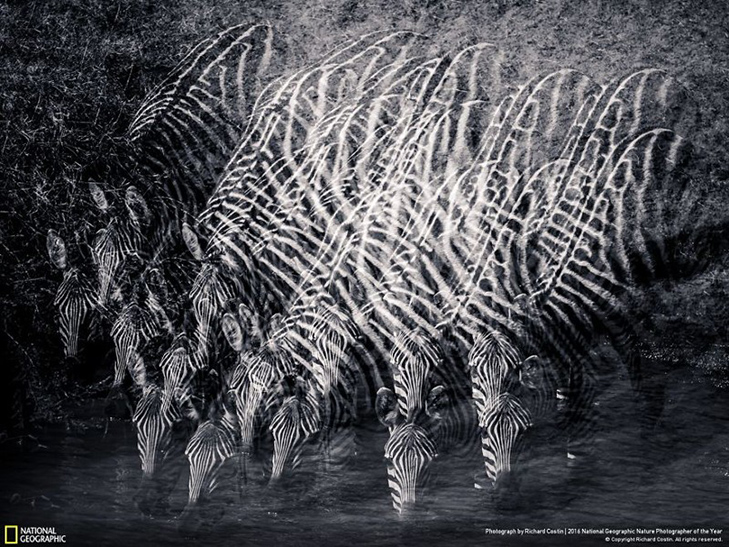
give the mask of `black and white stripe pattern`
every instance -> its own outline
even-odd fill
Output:
[[[112,319],[117,355],[116,385],[128,369],[144,393],[136,415],[143,469],[153,469],[176,424],[196,425],[197,417],[184,417],[194,399],[213,412],[188,443],[191,505],[211,493],[224,463],[234,455],[271,457],[271,481],[279,480],[315,452],[329,469],[340,469],[353,450],[362,392],[390,433],[385,449],[393,506],[402,515],[418,504],[434,460],[455,447],[480,445],[487,479],[495,485],[520,470],[515,465],[526,430],[550,422],[563,430],[571,457],[594,429],[603,377],[616,371],[596,358],[595,346],[606,341],[622,359],[636,390],[640,390],[643,371],[631,325],[630,295],[671,268],[688,217],[675,214],[689,198],[678,169],[683,157],[683,141],[673,131],[680,94],[660,70],[642,70],[604,86],[574,70],[557,70],[502,93],[498,51],[484,42],[444,56],[422,36],[408,32],[379,32],[350,41],[316,63],[264,85],[275,42],[269,26],[237,27],[199,44],[142,106],[129,132],[139,151],[140,189],[128,188],[119,215],[94,186],[91,195],[109,221],[94,243],[99,302]],[[50,258],[70,279],[57,305],[69,318],[61,334],[70,341],[91,304],[79,275],[67,267],[63,242],[49,236]],[[216,339],[222,332],[238,358],[232,374]],[[184,245],[194,258],[182,276],[172,271]],[[157,358],[173,334],[178,336],[158,363]],[[181,287],[164,297],[167,279]],[[172,300],[186,300],[182,310],[172,310]]]
[[[190,468],[187,510],[203,499],[209,498],[219,484],[219,472],[224,464],[237,453],[238,441],[238,429],[235,415],[224,409],[220,417],[207,420],[200,424],[187,445],[185,455],[189,462]]]

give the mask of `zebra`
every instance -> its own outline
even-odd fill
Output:
[[[49,233],[48,253],[72,286],[56,304],[72,317],[61,336],[70,341],[97,300],[114,318],[112,331],[117,357],[115,385],[127,371],[142,394],[134,418],[144,478],[152,481],[184,451],[191,469],[186,519],[227,478],[222,470],[238,455],[245,482],[255,457],[265,461],[263,477],[274,483],[312,454],[335,469],[352,450],[362,389],[390,434],[384,448],[393,507],[403,517],[420,503],[420,491],[442,453],[458,444],[479,445],[486,479],[496,490],[513,485],[530,431],[552,426],[565,431],[567,460],[572,459],[594,423],[603,367],[590,351],[605,338],[621,357],[638,392],[645,373],[637,357],[628,297],[660,274],[673,257],[669,239],[687,218],[674,218],[683,190],[668,188],[683,142],[672,132],[674,92],[659,71],[644,70],[603,87],[578,71],[562,70],[541,76],[499,97],[498,54],[491,44],[477,44],[450,55],[426,58],[424,38],[409,32],[377,33],[349,42],[317,63],[264,86],[274,46],[271,28],[235,26],[198,45],[141,107],[130,129],[141,179],[126,190],[122,208],[114,214],[99,188],[91,185],[92,198],[109,222],[94,241],[97,296],[83,301],[91,286],[68,268],[62,239]],[[232,372],[214,339],[221,331],[238,359]],[[187,274],[174,271],[182,243],[189,252]],[[142,496],[146,512],[168,491],[158,484],[156,497]],[[204,422],[194,407],[199,398],[211,407]],[[676,203],[650,203],[657,192]],[[160,341],[175,338],[160,360]],[[213,397],[198,385],[202,378],[212,384]],[[168,280],[181,287],[165,297]],[[174,300],[184,300],[181,311],[171,309]]]
[[[142,466],[142,479],[134,499],[142,513],[154,515],[168,510],[167,500],[175,485],[183,468],[178,463],[182,456],[185,442],[190,433],[189,424],[179,405],[165,405],[166,396],[163,389],[151,382],[143,388],[143,392],[134,412],[133,421],[137,434],[137,446]]]
[[[145,513],[153,512],[159,506],[164,506],[182,471],[180,463],[186,445],[196,426],[200,422],[201,404],[205,400],[208,389],[203,383],[208,377],[194,351],[194,347],[184,335],[178,335],[173,344],[162,357],[159,367],[147,366],[142,359],[138,359],[132,376],[136,385],[142,392],[136,406],[132,420],[137,434],[137,445],[142,465],[142,482],[135,498],[140,509]]]
[[[221,320],[226,340],[237,354],[236,367],[226,374],[211,407],[212,417],[201,425],[186,450],[191,469],[190,497],[187,508],[181,517],[182,527],[194,526],[195,514],[200,496],[209,502],[213,494],[213,485],[220,483],[219,474],[228,468],[225,463],[234,460],[238,462],[239,490],[271,475],[270,462],[265,460],[273,450],[269,432],[269,427],[274,415],[282,400],[289,394],[290,370],[279,358],[280,354],[270,341],[264,339],[265,333],[261,333],[255,344],[259,348],[254,351],[252,343],[244,343],[244,324],[250,326],[251,322],[243,323],[244,319],[251,319],[251,312],[242,303],[235,312],[226,312]],[[254,464],[261,462],[260,472],[254,471]]]
[[[114,344],[116,357],[114,377],[112,387],[117,388],[121,386],[125,375],[125,371],[131,370],[137,356],[146,354],[155,340],[162,336],[161,326],[153,313],[144,306],[140,306],[135,302],[130,302],[124,306],[112,327],[111,334]]]
[[[390,365],[393,369],[394,391],[385,386],[378,390],[376,407],[378,418],[389,430],[389,438],[385,444],[384,451],[387,462],[388,481],[393,507],[400,517],[406,517],[419,505],[429,482],[432,465],[442,452],[460,445],[470,445],[475,437],[475,425],[473,408],[462,393],[464,381],[458,375],[445,371],[450,366],[443,362],[443,355],[436,342],[423,333],[415,331],[399,336],[390,358]]]
[[[235,25],[197,44],[146,98],[138,110],[128,130],[130,140],[137,150],[135,157],[147,195],[158,196],[161,206],[171,208],[164,216],[182,227],[182,223],[195,215],[212,193],[222,167],[245,132],[254,103],[254,99],[269,77],[269,70],[275,56],[273,29],[267,25]]]
[[[239,430],[239,451],[241,458],[241,481],[246,484],[250,479],[252,460],[261,452],[266,455],[265,450],[261,450],[260,446],[266,438],[278,397],[278,384],[282,379],[281,372],[269,356],[264,353],[245,353],[240,355],[239,362],[234,371],[230,381],[228,395],[236,414]]]
[[[295,409],[303,408],[307,409],[307,415],[314,415],[316,407],[313,402],[309,392],[313,390],[309,389],[308,392],[305,389],[302,393],[309,393],[309,397],[305,397],[303,394],[296,398],[292,398],[291,402],[291,406],[297,408]],[[373,290],[373,296],[377,296],[378,300],[384,297]],[[306,293],[306,289],[299,289],[296,291],[302,294]],[[314,283],[314,287],[317,283],[313,280],[308,283]],[[360,269],[354,271],[364,271],[361,267]],[[395,322],[394,325],[399,325],[399,322]],[[390,289],[385,289],[385,292],[390,291]],[[315,292],[311,294],[318,294],[315,290]],[[283,424],[280,429],[284,429]],[[301,257],[302,256],[307,256],[302,253]],[[408,304],[403,302],[404,306]],[[346,247],[342,248],[347,251]],[[417,138],[412,136],[409,138]],[[289,414],[293,414],[292,410]],[[303,303],[302,306],[306,309]],[[425,132],[423,128],[421,131]],[[387,266],[385,263],[385,269]],[[306,302],[306,299],[303,300]],[[427,103],[427,99],[425,99]],[[409,294],[413,294],[412,292]]]
[[[294,470],[298,467],[301,461],[302,452],[308,440],[322,430],[322,416],[319,393],[314,382],[306,380],[299,375],[295,380],[291,394],[284,398],[280,406],[273,417],[269,426],[274,445],[271,463],[272,465],[270,483],[275,485],[281,478],[288,463]]]
[[[147,241],[144,235],[144,225],[150,221],[150,214],[145,201],[134,186],[128,186],[125,196],[125,202],[128,210],[112,216],[107,225],[98,231],[92,243],[92,257],[98,273],[99,294],[98,299],[99,305],[105,309],[109,307],[111,297],[115,295],[115,300],[119,299],[118,295],[112,294],[120,282],[123,265],[128,258],[136,256],[142,259],[149,254],[149,249],[145,247]]]
[[[63,278],[54,298],[54,305],[58,311],[59,330],[64,349],[65,357],[77,357],[79,335],[80,329],[97,305],[96,290],[93,277],[80,269],[69,265],[65,241],[52,228],[47,235],[47,248],[50,259],[54,266],[63,272]]]
[[[356,452],[356,439],[353,428],[357,418],[357,389],[358,379],[352,362],[354,347],[358,340],[357,328],[332,302],[326,307],[323,302],[309,316],[298,319],[294,331],[285,326],[273,336],[287,336],[286,349],[294,354],[306,356],[302,365],[306,370],[306,377],[298,375],[290,394],[284,399],[273,418],[269,427],[274,443],[271,478],[272,483],[277,483],[289,468],[293,473],[299,465],[302,451],[307,450],[315,452],[320,464],[315,471],[321,471],[326,476],[334,476],[344,469]]]
[[[202,509],[220,483],[226,481],[227,477],[220,474],[226,463],[230,461],[237,452],[238,444],[238,426],[235,415],[223,403],[221,408],[213,411],[219,414],[211,417],[200,424],[185,447],[185,455],[189,462],[188,501],[182,513],[179,517],[180,527],[186,529],[194,525],[198,512]]]
[[[631,80],[645,81],[646,73],[637,73],[615,85],[612,96],[605,89],[594,95],[568,136],[560,160],[535,172],[526,184],[536,198],[510,223],[509,238],[494,246],[501,256],[499,269],[483,269],[477,284],[492,289],[475,291],[472,298],[497,334],[489,333],[488,340],[501,339],[512,349],[505,354],[494,351],[496,370],[484,366],[489,360],[482,350],[483,341],[472,350],[472,371],[492,370],[492,374],[473,375],[475,399],[484,436],[483,449],[487,474],[494,484],[511,470],[510,463],[521,435],[531,423],[529,410],[519,396],[521,363],[513,343],[525,350],[532,349],[549,358],[542,364],[558,377],[552,396],[557,395],[568,406],[570,437],[586,423],[592,423],[596,380],[590,349],[601,332],[607,334],[614,347],[623,355],[635,389],[639,391],[640,369],[629,326],[629,317],[620,301],[629,286],[623,281],[632,266],[620,257],[629,255],[621,246],[640,244],[643,236],[633,228],[616,237],[612,225],[623,230],[633,222],[625,206],[642,191],[622,183],[610,188],[614,173],[629,165],[636,185],[654,169],[657,161],[674,162],[676,141],[669,136],[663,161],[657,158],[657,135],[667,136],[666,130],[647,130],[640,120],[640,111],[623,121],[613,106],[629,103],[630,94],[617,98]],[[526,290],[527,306],[521,310],[507,303]],[[467,302],[460,304],[475,326],[483,323]],[[648,100],[642,84],[634,91],[636,100]],[[515,330],[509,326],[511,310],[523,327]],[[526,330],[532,339],[529,343],[520,335]],[[568,448],[567,458],[574,458],[573,449]],[[634,144],[638,142],[648,144],[645,149]],[[606,196],[610,196],[615,204],[611,207]],[[635,212],[643,213],[639,202]]]
[[[473,400],[477,409],[479,425],[481,432],[481,446],[486,476],[496,489],[501,484],[509,484],[513,456],[519,453],[518,443],[523,442],[523,434],[533,423],[530,408],[517,396],[521,381],[521,365],[518,353],[510,341],[502,334],[497,331],[488,331],[476,340],[469,355],[469,367],[472,380]],[[532,371],[528,376],[532,378],[536,375]]]
[[[200,254],[202,246],[194,242],[189,246],[207,265],[200,273],[201,278],[214,276],[209,269],[218,268],[217,276],[230,278],[229,286],[244,280],[243,288],[252,287],[241,294],[251,308],[270,315],[284,310],[281,302],[256,301],[251,295],[260,296],[260,287],[264,282],[268,301],[284,286],[274,283],[276,266],[269,272],[261,270],[261,264],[253,255],[252,246],[257,241],[247,234],[267,225],[271,214],[278,210],[288,215],[281,205],[290,202],[293,196],[286,196],[292,185],[294,190],[304,182],[297,168],[300,156],[313,127],[334,105],[345,100],[344,88],[358,85],[379,74],[379,68],[406,54],[413,37],[412,33],[395,33],[391,35],[376,33],[345,46],[314,67],[297,73],[270,89],[260,100],[254,112],[249,135],[241,144],[228,165],[215,194],[198,220],[198,225],[203,227],[208,239],[206,257]],[[214,312],[230,294],[222,294],[209,302]],[[200,333],[209,332],[209,315],[201,316]],[[315,103],[310,96],[319,97]],[[305,234],[299,230],[298,237]]]
[[[263,86],[274,54],[272,28],[259,24],[248,29],[238,24],[196,45],[158,87],[149,94],[137,112],[128,130],[133,152],[126,168],[137,185],[121,188],[122,199],[115,204],[100,183],[89,182],[90,194],[103,223],[91,245],[91,254],[98,277],[97,311],[111,323],[126,302],[123,295],[118,294],[118,284],[133,283],[134,274],[121,271],[125,258],[136,253],[143,261],[152,260],[165,264],[179,255],[174,249],[184,241],[183,223],[200,209],[212,190],[218,171],[245,129],[256,91]]]

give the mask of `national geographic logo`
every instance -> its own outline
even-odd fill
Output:
[[[54,527],[21,527],[17,525],[5,525],[4,530],[4,544],[9,545],[41,543],[66,543],[66,535],[57,533]]]
[[[5,544],[18,544],[18,525],[6,525],[4,533],[4,540]]]

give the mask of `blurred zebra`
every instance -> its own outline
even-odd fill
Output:
[[[134,411],[133,421],[137,434],[137,442],[143,473],[142,483],[135,498],[140,509],[146,513],[154,512],[156,508],[166,506],[167,500],[182,471],[182,457],[189,439],[200,420],[201,407],[208,395],[204,382],[205,376],[192,344],[181,334],[162,358],[159,367],[146,366],[140,358],[133,370],[133,379],[143,392]]]
[[[292,473],[299,467],[302,452],[308,450],[318,460],[313,470],[325,477],[338,476],[356,453],[356,440],[353,428],[357,418],[357,390],[358,380],[352,360],[358,338],[358,334],[352,322],[330,302],[328,308],[322,305],[305,319],[301,317],[296,324],[296,331],[280,331],[273,335],[287,337],[286,348],[301,361],[304,375],[298,377],[292,393],[284,400],[271,422],[270,428],[274,442],[271,481],[275,483],[287,472]]]
[[[297,283],[288,281],[292,270],[305,271],[296,267],[296,257],[286,258],[286,248],[276,245],[266,256],[254,248],[257,244],[268,245],[271,234],[283,221],[293,228],[283,243],[311,242],[314,248],[323,227],[309,222],[303,230],[289,221],[293,214],[299,223],[303,220],[296,205],[297,197],[307,192],[307,169],[316,168],[313,160],[302,163],[317,147],[310,142],[316,138],[317,123],[351,96],[357,96],[370,86],[389,77],[387,67],[398,59],[404,59],[417,37],[411,33],[399,32],[394,34],[374,33],[348,44],[310,68],[300,71],[270,87],[260,98],[253,114],[249,134],[240,145],[226,168],[216,192],[201,215],[198,224],[207,247],[203,252],[201,242],[192,241],[190,247],[206,264],[199,274],[201,278],[221,279],[208,303],[192,304],[198,307],[211,306],[198,319],[201,336],[210,332],[210,321],[220,313],[220,306],[229,295],[225,287],[236,288],[247,306],[268,317],[284,310]]]
[[[101,228],[91,244],[91,253],[98,280],[97,309],[111,324],[127,302],[126,295],[120,294],[120,285],[133,285],[139,272],[124,272],[124,264],[130,255],[137,255],[144,262],[153,259],[164,265],[179,255],[177,249],[184,243],[183,223],[200,209],[211,193],[220,170],[245,130],[256,93],[263,85],[273,54],[273,35],[270,27],[259,25],[247,29],[238,25],[198,44],[144,101],[131,124],[129,134],[134,150],[125,168],[135,185],[105,192],[100,183],[89,182],[90,192]],[[109,198],[118,192],[124,197],[117,204]]]
[[[196,214],[213,192],[222,168],[241,138],[245,136],[255,99],[269,77],[268,73],[275,54],[273,29],[266,25],[236,25],[198,43],[145,99],[134,117],[128,132],[137,152],[135,157],[147,200],[154,196],[158,206],[169,208],[165,215],[167,222],[178,222],[178,234],[182,223]]]
[[[390,435],[384,450],[387,462],[388,482],[394,508],[401,517],[408,516],[422,501],[424,493],[428,486],[433,461],[443,452],[459,447],[472,445],[476,437],[474,412],[463,391],[464,383],[457,370],[447,370],[453,363],[444,363],[442,354],[436,342],[422,333],[412,332],[399,336],[390,358],[390,365],[393,369],[394,391],[386,387],[381,387],[377,394],[376,410],[381,423],[388,428]]]
[[[514,213],[498,231],[500,236],[491,245],[493,259],[479,261],[471,293],[460,305],[462,320],[480,330],[485,323],[491,331],[472,348],[471,359],[473,389],[483,435],[484,462],[490,481],[497,485],[500,476],[509,476],[522,434],[532,422],[521,380],[524,357],[536,353],[545,372],[555,378],[549,397],[557,395],[570,446],[585,432],[585,425],[595,423],[594,405],[601,381],[591,349],[604,336],[624,360],[635,389],[639,392],[641,372],[625,301],[638,261],[631,264],[622,257],[654,261],[642,243],[648,235],[656,241],[662,239],[654,223],[665,226],[666,217],[645,215],[642,185],[652,184],[654,172],[669,172],[677,156],[676,141],[664,130],[652,130],[641,117],[643,103],[666,108],[666,84],[660,80],[652,83],[655,97],[648,92],[650,71],[631,76],[591,96],[568,133],[560,159],[538,170],[527,180],[522,178],[522,206],[515,200]],[[631,185],[620,174],[628,167]],[[637,245],[645,251],[636,256],[631,249]],[[567,448],[567,458],[574,458],[574,448]],[[636,111],[624,108],[629,103]]]
[[[68,264],[66,245],[62,238],[53,230],[49,230],[47,237],[47,248],[50,259],[54,266],[63,272],[63,279],[55,295],[53,304],[57,309],[59,329],[66,357],[77,357],[78,343],[80,330],[91,313],[97,306],[97,292],[93,277],[77,268]]]
[[[188,490],[188,502],[179,519],[183,522],[193,520],[195,512],[199,508],[201,503],[207,502],[219,484],[226,481],[227,476],[220,475],[224,467],[238,452],[238,426],[235,415],[223,405],[219,416],[212,417],[200,424],[185,448],[185,455],[188,459],[190,472]]]

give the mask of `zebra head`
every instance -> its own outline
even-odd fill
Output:
[[[390,367],[393,372],[394,387],[400,412],[407,421],[415,421],[424,410],[424,404],[428,396],[428,388],[432,374],[442,363],[443,359],[441,351],[437,342],[422,331],[414,331],[404,335],[400,335],[396,338],[395,343],[390,355]]]
[[[146,343],[159,334],[159,325],[156,316],[145,307],[133,302],[126,304],[112,326],[111,335],[114,342],[116,356],[115,371],[113,386],[118,387],[122,384],[126,370],[132,370],[137,356],[141,355]]]
[[[92,244],[92,258],[97,269],[99,290],[98,301],[101,306],[106,307],[119,283],[119,274],[126,256],[139,252],[140,248],[138,234],[135,229],[122,219],[115,217],[109,221],[106,227],[98,230]]]
[[[523,434],[531,425],[531,415],[528,409],[524,407],[519,399],[510,393],[504,393],[498,397],[484,414],[479,416],[479,426],[481,427],[482,451],[487,477],[496,488],[511,476],[512,464],[515,456],[519,454],[523,440]]]
[[[376,401],[376,410],[381,423],[387,427],[390,435],[384,449],[384,454],[387,461],[388,482],[394,509],[401,516],[405,516],[415,508],[429,484],[431,465],[438,455],[435,428],[440,417],[439,410],[445,397],[444,386],[437,386],[430,391],[424,404],[424,411],[413,420],[402,414],[398,398],[389,388],[383,387],[378,391]]]
[[[163,355],[160,362],[160,368],[162,373],[164,389],[163,410],[172,405],[182,405],[191,395],[191,384],[195,376],[202,368],[201,364],[186,335],[182,333],[177,336],[169,349]]]
[[[390,367],[393,373],[394,391],[384,387],[379,389],[376,400],[376,410],[381,423],[389,429],[390,437],[385,447],[385,457],[388,462],[389,484],[394,508],[400,515],[404,515],[414,508],[420,493],[427,487],[432,462],[438,455],[436,435],[441,416],[440,410],[448,398],[444,386],[440,385],[431,388],[433,374],[442,364],[442,354],[436,341],[423,332],[417,330],[397,337],[390,355]]]
[[[482,449],[486,474],[489,480],[496,486],[510,476],[512,463],[519,454],[524,432],[531,426],[531,413],[514,393],[520,389],[520,363],[517,352],[507,337],[496,331],[488,331],[477,339],[469,355],[469,364],[472,386],[472,394],[478,416],[478,420],[481,431]]]
[[[237,442],[236,436],[237,427],[235,415],[224,408],[221,416],[201,423],[191,438],[185,450],[185,454],[188,460],[190,469],[187,511],[201,500],[210,496],[219,484],[220,472],[225,462],[236,454]]]
[[[196,323],[195,335],[198,342],[199,351],[201,355],[207,355],[208,344],[210,340],[211,329],[213,329],[215,320],[220,317],[225,305],[236,297],[239,292],[235,277],[230,270],[224,263],[216,261],[208,261],[203,264],[194,281],[190,293],[190,297],[193,313]]]
[[[163,389],[150,382],[144,389],[133,416],[133,422],[137,432],[137,445],[141,462],[143,476],[148,479],[154,477],[161,463],[168,457],[173,440],[172,430],[175,425],[184,418],[178,405],[165,405],[166,394]]]
[[[239,354],[259,348],[262,345],[263,339],[264,328],[262,324],[262,317],[250,307],[243,303],[234,301],[230,303],[233,310],[224,313],[220,320],[221,329],[228,343],[233,350]]]
[[[234,404],[240,431],[240,444],[241,452],[246,456],[252,454],[256,433],[262,422],[268,426],[267,420],[264,419],[270,406],[267,402],[274,393],[273,385],[277,377],[276,369],[268,360],[258,355],[247,353],[240,356],[230,384],[229,397]]]
[[[305,381],[300,377],[296,378],[293,394],[285,397],[272,419],[269,428],[272,435],[274,444],[270,482],[274,484],[282,478],[286,469],[294,470],[298,468],[301,462],[301,456],[306,443],[322,429],[321,403],[321,396],[314,381]]]
[[[85,275],[77,268],[69,266],[65,241],[53,230],[49,230],[47,240],[47,248],[50,260],[59,270],[63,271],[63,279],[58,288],[54,301],[54,305],[58,311],[59,330],[64,348],[65,357],[76,357],[78,350],[78,341],[81,327],[91,311],[96,307],[96,291],[92,279]]]
[[[166,509],[168,499],[183,469],[180,464],[185,446],[198,415],[197,410],[193,407],[191,398],[171,404],[167,404],[170,398],[163,388],[138,376],[137,379],[145,382],[133,416],[133,422],[137,436],[137,446],[142,468],[142,480],[134,499],[141,511],[146,514],[153,514],[159,509]]]

